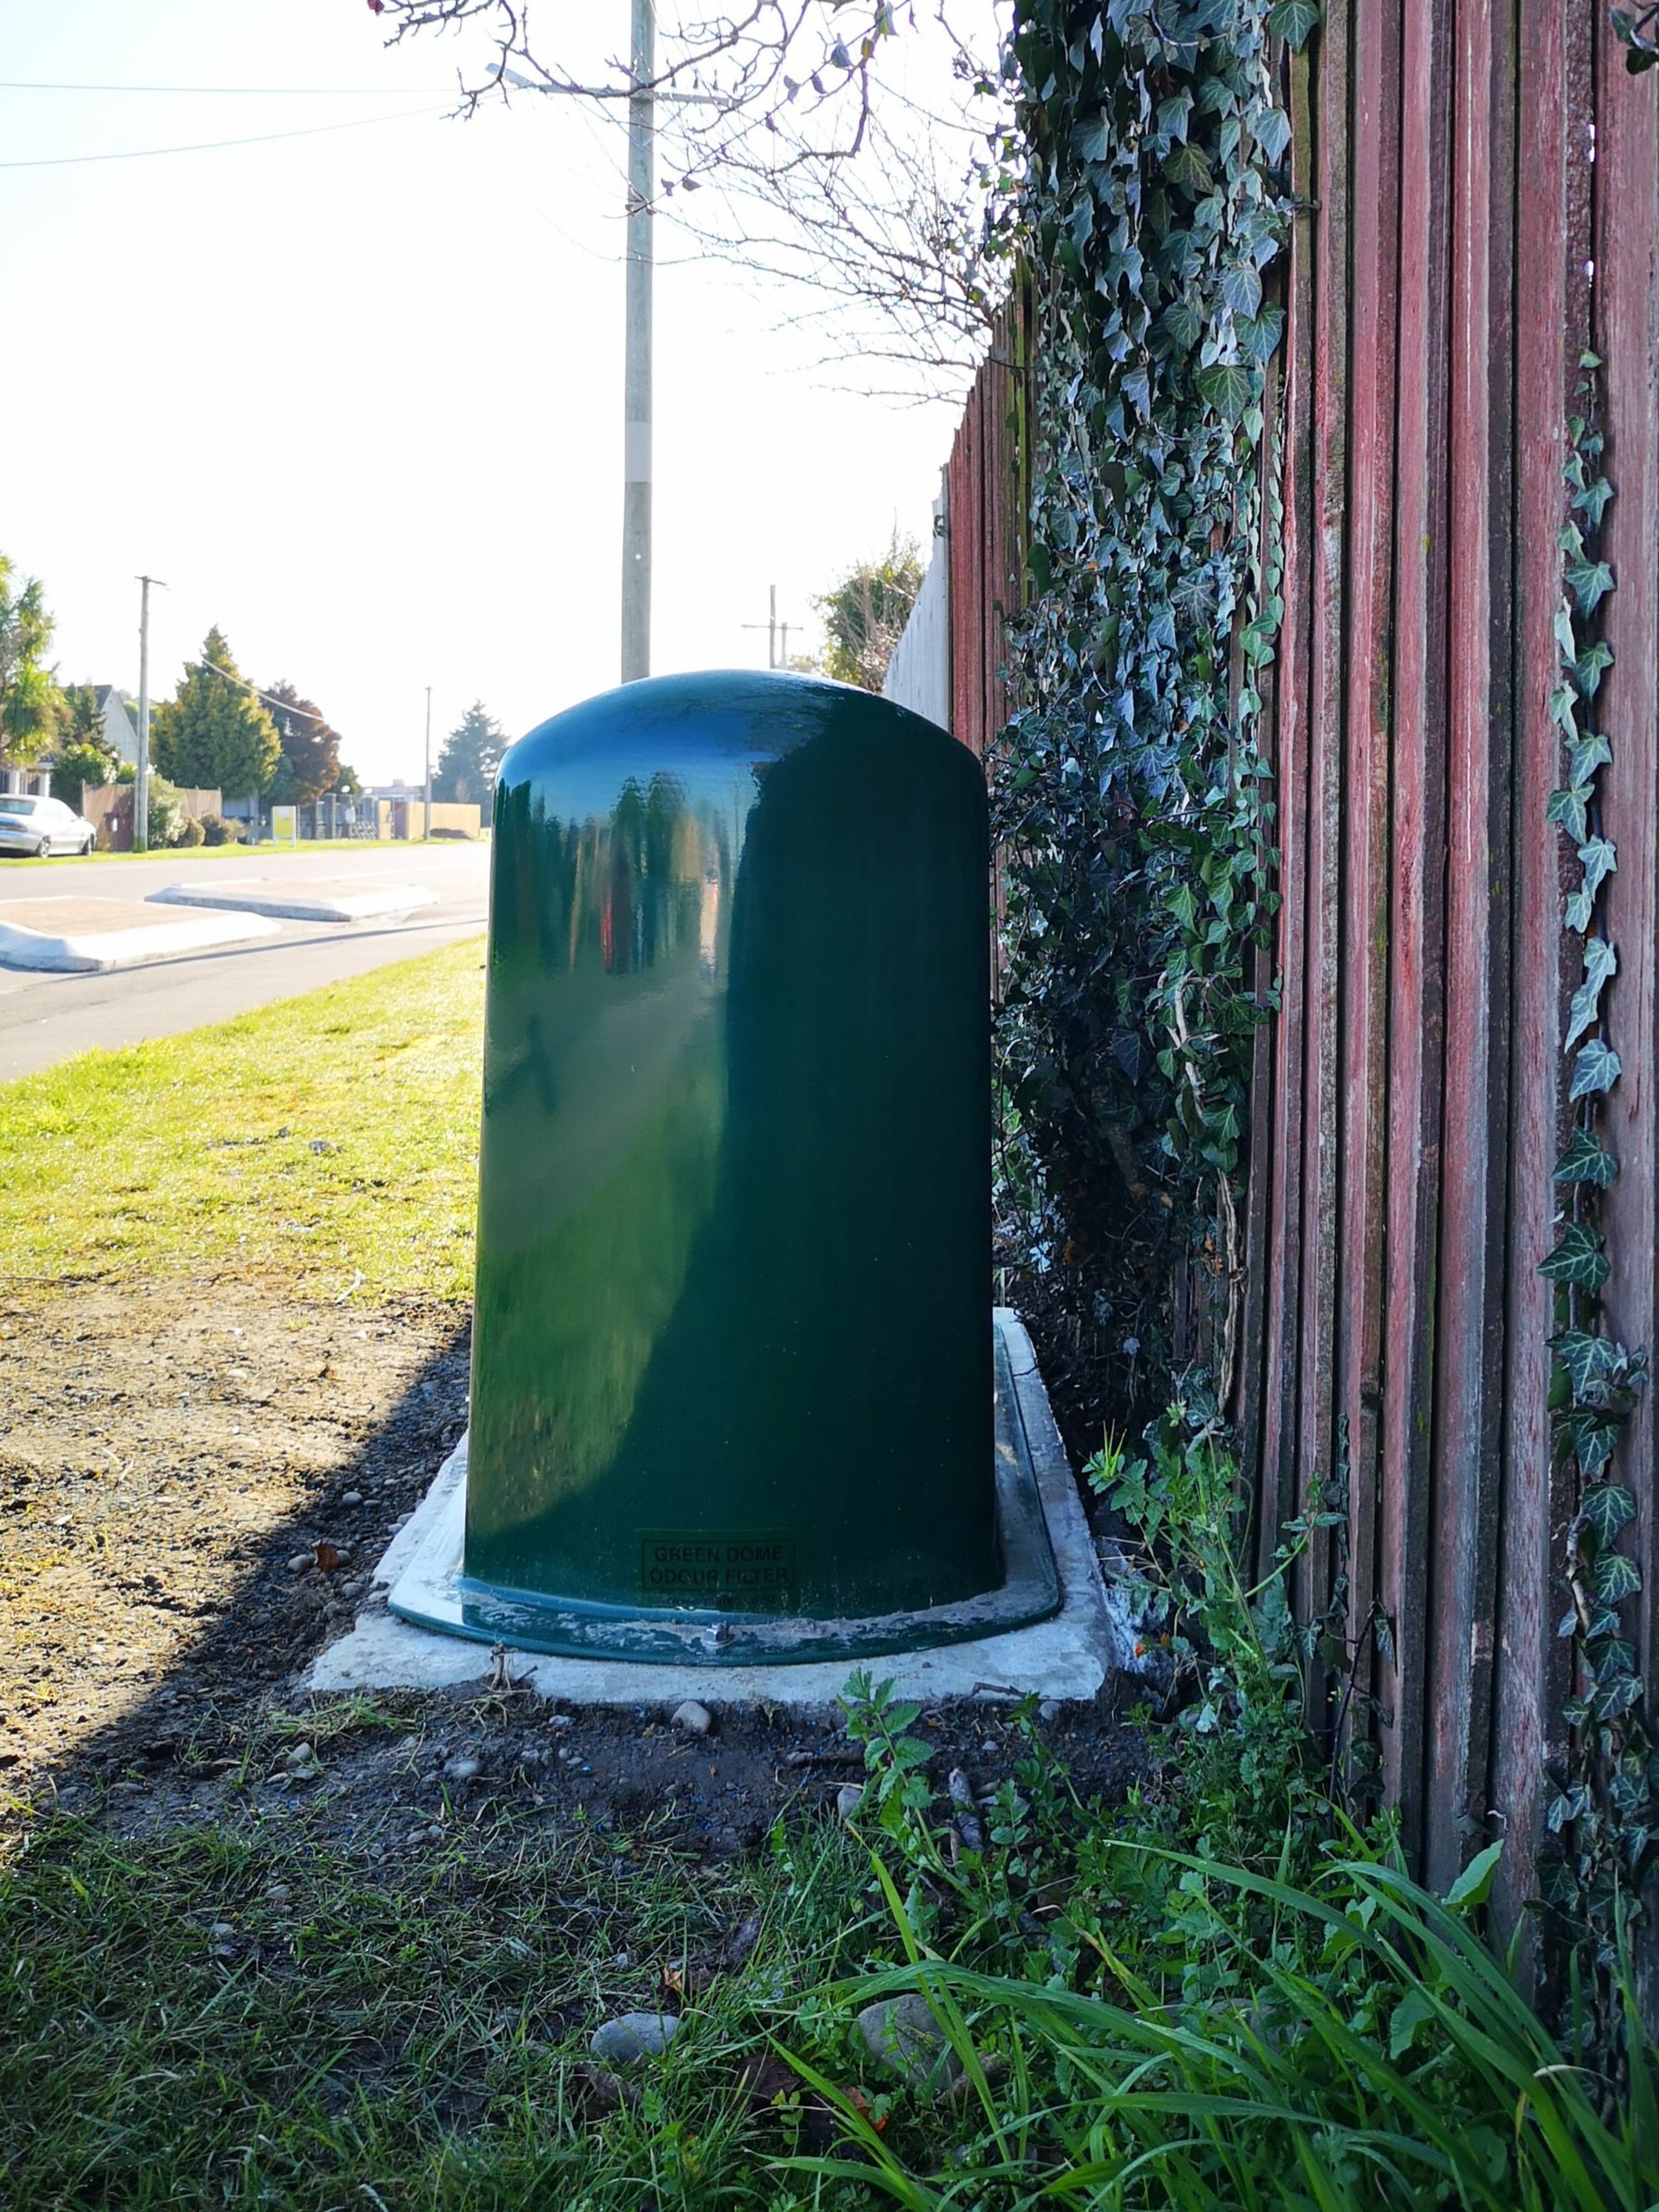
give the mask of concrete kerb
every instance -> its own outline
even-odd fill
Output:
[[[438,893],[425,885],[409,884],[380,884],[368,889],[347,887],[354,879],[347,878],[313,884],[308,890],[279,884],[267,878],[227,884],[171,885],[148,895],[152,902],[193,907],[233,908],[257,915],[320,922],[348,922],[404,914],[437,903]]]
[[[1044,1621],[1006,1633],[872,1660],[869,1669],[904,1695],[932,1703],[973,1698],[1006,1703],[1031,1693],[1066,1701],[1092,1701],[1115,1674],[1133,1670],[1133,1628],[1120,1600],[1104,1583],[1090,1529],[1026,1331],[1012,1313],[1002,1311],[1015,1387],[1064,1596],[1059,1613]],[[373,1577],[373,1596],[349,1632],[321,1654],[301,1680],[302,1689],[323,1694],[378,1689],[442,1689],[463,1686],[494,1672],[480,1645],[412,1626],[386,1611],[385,1595],[428,1544],[459,1543],[465,1460],[464,1444],[450,1455],[418,1508],[393,1539]],[[846,1661],[749,1667],[648,1664],[524,1653],[510,1654],[513,1675],[545,1698],[577,1706],[672,1705],[690,1698],[710,1705],[761,1703],[800,1711],[833,1705],[853,1669]]]
[[[69,896],[17,902],[0,911],[0,964],[36,971],[100,972],[230,944],[279,935],[278,921],[257,914],[211,908],[188,915],[155,916],[130,901]]]

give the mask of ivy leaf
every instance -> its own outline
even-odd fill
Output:
[[[1580,1782],[1573,1784],[1557,1799],[1556,1802],[1565,1806],[1566,1820],[1580,1820],[1590,1810],[1592,1802],[1589,1789],[1586,1784]],[[1555,1824],[1552,1808],[1552,1826]]]
[[[1622,1679],[1634,1677],[1636,1662],[1633,1645],[1626,1638],[1610,1639],[1591,1661],[1591,1670],[1596,1682],[1602,1686],[1607,1686]]]
[[[1612,763],[1611,750],[1604,736],[1593,732],[1571,741],[1567,746],[1570,784],[1579,787],[1588,786],[1598,769]]]
[[[1620,1533],[1635,1518],[1636,1506],[1631,1493],[1616,1484],[1598,1485],[1585,1493],[1579,1516],[1595,1531],[1601,1553],[1610,1550]]]
[[[1200,147],[1190,142],[1184,142],[1172,149],[1164,165],[1164,174],[1169,181],[1186,188],[1196,197],[1208,195],[1213,188],[1213,176],[1207,156]]]
[[[1159,325],[1176,349],[1188,352],[1197,345],[1203,334],[1203,319],[1196,305],[1189,298],[1182,297],[1171,302],[1159,319]]]
[[[1594,1576],[1594,1584],[1597,1595],[1609,1604],[1616,1604],[1639,1593],[1643,1586],[1643,1577],[1636,1563],[1626,1555],[1613,1550],[1605,1550],[1598,1559]]]
[[[1575,496],[1574,506],[1587,513],[1593,526],[1599,526],[1605,507],[1613,496],[1613,485],[1605,477],[1598,477],[1589,481]]]
[[[1566,926],[1582,933],[1589,931],[1596,894],[1605,878],[1617,869],[1616,847],[1607,838],[1592,836],[1578,848],[1578,856],[1584,867],[1583,883],[1567,900],[1565,911]]]
[[[1251,382],[1248,373],[1237,364],[1215,363],[1198,371],[1194,381],[1200,397],[1209,404],[1227,423],[1237,422],[1251,397]]]
[[[1573,659],[1573,677],[1582,695],[1587,699],[1594,697],[1599,689],[1601,675],[1613,663],[1614,656],[1612,648],[1605,641],[1598,641]]]
[[[1183,88],[1179,93],[1160,103],[1158,112],[1157,129],[1159,134],[1176,141],[1184,141],[1187,137],[1188,123],[1193,106],[1193,98],[1190,91]]]
[[[1255,115],[1252,125],[1254,135],[1268,164],[1277,166],[1291,142],[1291,125],[1290,116],[1282,109],[1268,108]]]
[[[1266,361],[1277,349],[1282,337],[1285,319],[1284,308],[1275,304],[1265,306],[1256,317],[1239,319],[1236,325],[1236,331],[1241,344],[1252,360],[1259,363]]]
[[[1088,122],[1076,125],[1072,134],[1073,149],[1080,159],[1086,163],[1099,163],[1106,161],[1109,147],[1109,127],[1107,118],[1103,115]]]
[[[1553,1181],[1564,1183],[1585,1183],[1601,1189],[1609,1188],[1620,1172],[1617,1159],[1593,1131],[1576,1127],[1554,1170]]]
[[[1613,589],[1614,580],[1609,564],[1581,559],[1571,562],[1566,568],[1564,580],[1581,614],[1589,614],[1603,597]]]
[[[1643,1685],[1635,1674],[1621,1672],[1599,1688],[1593,1701],[1594,1711],[1597,1717],[1603,1720],[1617,1719],[1630,1711],[1641,1700]]]
[[[1577,1407],[1563,1424],[1585,1481],[1594,1481],[1610,1461],[1618,1441],[1621,1423],[1620,1415],[1593,1405]]]
[[[1321,18],[1321,11],[1315,0],[1277,0],[1268,12],[1267,27],[1271,34],[1283,38],[1293,52],[1300,52]]]
[[[1252,263],[1233,263],[1223,270],[1220,283],[1222,297],[1236,317],[1254,318],[1261,305],[1262,289],[1261,275]]]
[[[1570,610],[1565,601],[1558,607],[1553,623],[1553,633],[1558,647],[1564,660],[1571,663],[1576,658],[1577,646]]]
[[[1605,1336],[1582,1331],[1567,1331],[1548,1340],[1571,1380],[1577,1397],[1583,1399],[1593,1385],[1617,1377],[1627,1370],[1630,1357],[1623,1346]]]
[[[1569,1049],[1598,1017],[1599,997],[1607,981],[1617,973],[1618,962],[1615,947],[1605,939],[1594,937],[1586,939],[1583,957],[1585,980],[1575,993],[1570,1007],[1569,1027],[1563,1048]]]
[[[1584,866],[1586,889],[1594,896],[1606,878],[1617,869],[1616,845],[1604,837],[1597,837],[1588,841],[1579,848],[1578,857]]]
[[[1569,1223],[1563,1229],[1554,1250],[1540,1264],[1538,1273],[1550,1280],[1597,1292],[1606,1281],[1611,1269],[1602,1250],[1603,1240],[1600,1233],[1580,1223]]]
[[[1587,792],[1581,788],[1565,787],[1552,792],[1547,804],[1547,817],[1562,827],[1577,844],[1583,842],[1588,835]]]
[[[1577,1056],[1570,1091],[1570,1102],[1608,1091],[1618,1080],[1622,1071],[1620,1055],[1601,1039],[1594,1039],[1584,1044]]]

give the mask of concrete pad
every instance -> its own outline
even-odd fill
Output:
[[[262,915],[323,922],[345,922],[408,913],[438,902],[438,892],[426,886],[410,884],[380,884],[366,886],[361,875],[285,882],[280,878],[234,878],[227,883],[173,884],[148,895],[155,902],[235,909]]]
[[[1028,1334],[1012,1311],[997,1312],[1062,1592],[1059,1613],[1035,1625],[979,1638],[863,1662],[878,1679],[891,1679],[900,1693],[929,1702],[973,1698],[1006,1701],[1030,1693],[1066,1700],[1093,1700],[1112,1674],[1129,1663],[1133,1632],[1121,1605],[1108,1595],[1081,1502],[1052,1414]],[[390,1545],[374,1576],[374,1596],[350,1632],[323,1652],[303,1677],[303,1688],[322,1693],[383,1688],[440,1689],[466,1685],[493,1671],[479,1644],[410,1625],[385,1610],[385,1594],[429,1547],[459,1553],[465,1468],[465,1441],[447,1459],[422,1504]],[[511,1672],[544,1697],[572,1705],[635,1706],[696,1699],[711,1705],[764,1702],[798,1711],[833,1705],[853,1669],[847,1660],[764,1665],[657,1664],[512,1652]]]
[[[255,914],[220,910],[206,901],[208,909],[188,915],[155,914],[143,903],[113,898],[66,896],[38,897],[0,903],[0,963],[17,968],[71,972],[105,971],[155,959],[280,933],[276,921]]]

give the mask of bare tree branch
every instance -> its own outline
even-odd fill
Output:
[[[477,78],[459,77],[461,111],[523,94],[577,97],[621,123],[627,100],[645,88],[656,95],[660,184],[655,210],[688,232],[707,257],[817,295],[792,323],[820,330],[830,359],[903,365],[913,387],[958,390],[981,359],[1006,281],[1014,150],[1002,70],[999,0],[933,0],[928,7],[886,0],[755,0],[730,12],[659,24],[659,66],[648,88],[635,86],[625,58],[581,50],[592,16],[568,3],[560,28],[532,31],[530,0],[368,0],[397,44],[411,36],[474,26],[487,30],[495,58]],[[892,80],[910,60],[933,67],[940,98],[924,103]]]

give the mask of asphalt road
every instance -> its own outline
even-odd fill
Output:
[[[367,888],[380,883],[422,884],[438,894],[438,902],[398,918],[337,925],[283,921],[278,936],[102,973],[34,973],[0,966],[0,1081],[25,1074],[92,1047],[118,1047],[191,1029],[417,954],[483,930],[487,921],[488,846],[444,842],[428,846],[391,845],[276,854],[263,849],[225,857],[182,854],[45,862],[0,860],[0,902],[72,895],[143,901],[151,891],[184,881],[210,886],[259,877],[284,883],[348,878]]]

